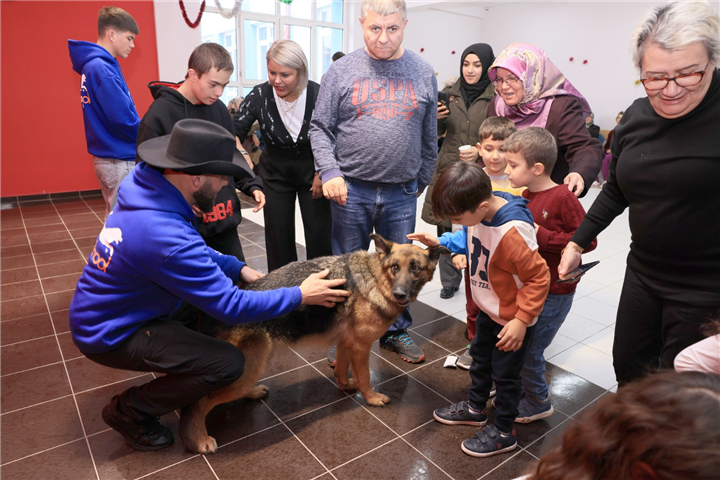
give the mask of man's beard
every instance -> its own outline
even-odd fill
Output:
[[[193,193],[193,197],[196,202],[198,207],[205,213],[211,213],[214,209],[217,192],[213,192],[210,186],[209,182],[203,185],[200,189]]]

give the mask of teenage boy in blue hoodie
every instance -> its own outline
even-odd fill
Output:
[[[77,286],[69,311],[70,329],[74,343],[90,360],[109,367],[137,371],[166,373],[146,384],[131,388],[114,397],[102,412],[103,421],[123,435],[132,448],[140,450],[157,450],[173,444],[173,435],[157,418],[195,402],[214,391],[230,385],[243,374],[245,356],[228,342],[210,337],[184,326],[181,322],[200,318],[203,314],[229,324],[256,322],[286,314],[304,304],[332,306],[349,295],[347,291],[334,289],[346,280],[323,280],[329,271],[311,275],[298,287],[256,292],[237,289],[236,282],[252,282],[263,276],[233,256],[221,254],[206,245],[196,228],[197,220],[192,207],[211,212],[216,196],[229,177],[244,178],[251,176],[249,166],[235,147],[235,137],[222,127],[204,120],[188,119],[177,122],[170,135],[149,140],[138,147],[138,156],[141,161],[122,185],[117,204],[100,234]]]
[[[81,75],[80,93],[88,152],[93,156],[96,175],[99,181],[106,208],[105,220],[117,201],[118,186],[135,165],[137,131],[140,119],[116,57],[127,58],[134,47],[134,40],[139,31],[137,23],[129,13],[117,7],[102,7],[98,17],[98,43],[68,40],[69,51],[74,71]]]

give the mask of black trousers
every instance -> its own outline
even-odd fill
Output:
[[[85,355],[91,360],[105,366],[120,369],[147,372],[157,372],[166,374],[143,385],[130,388],[119,395],[120,409],[127,415],[136,420],[141,420],[150,416],[158,417],[193,403],[214,391],[230,385],[243,374],[245,358],[242,352],[228,342],[213,338],[188,328],[196,325],[191,321],[187,327],[177,319],[151,320],[117,348],[109,352]],[[195,307],[187,306],[176,316],[182,319],[197,318],[199,311]]]
[[[211,237],[205,238],[206,244],[221,253],[234,256],[244,263],[245,263],[245,259],[238,233],[236,229],[234,229]]]
[[[442,287],[449,287],[458,288],[462,279],[463,275],[462,271],[455,268],[452,262],[452,255],[441,255],[438,263],[438,267],[440,271],[440,276]],[[449,228],[438,224],[437,229],[437,236],[439,237],[448,232],[452,232],[452,227]]]
[[[298,259],[296,246],[295,223],[295,201],[298,200],[302,217],[306,244],[307,259],[311,259],[332,254],[331,237],[331,225],[330,201],[324,198],[312,199],[311,184],[294,185],[275,179],[264,179],[264,191],[266,198],[266,204],[264,208],[266,250],[269,271],[279,268]]]
[[[520,349],[516,351],[506,352],[500,350],[494,345],[500,340],[496,337],[504,327],[495,322],[484,312],[480,310],[476,318],[476,332],[470,346],[470,351],[473,361],[470,371],[472,382],[469,397],[471,407],[480,410],[484,409],[488,400],[493,380],[497,390],[495,401],[496,426],[501,432],[508,433],[513,432],[513,423],[518,414],[518,409],[522,388],[520,373],[523,366],[527,347],[531,343],[534,332],[534,326],[528,327]]]
[[[708,321],[713,312],[720,307],[720,292],[700,291],[650,279],[629,267],[627,267],[617,315],[613,349],[613,362],[617,380],[621,386],[648,373],[663,368],[673,368],[674,359],[680,351],[705,338],[698,328]]]

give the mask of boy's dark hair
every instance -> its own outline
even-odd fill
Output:
[[[529,168],[538,163],[544,165],[546,174],[550,174],[555,164],[557,156],[557,145],[554,137],[545,129],[538,127],[528,127],[513,134],[507,139],[504,145],[504,149],[506,153],[515,153],[521,155],[525,160]]]
[[[459,161],[449,167],[440,175],[435,184],[432,196],[432,211],[434,216],[440,220],[461,215],[466,212],[475,211],[481,202],[488,200],[492,195],[492,187],[490,179],[483,169],[475,163]]]
[[[346,55],[341,51],[338,51],[333,54],[331,58],[333,60],[331,61],[336,61]]]
[[[188,62],[188,70],[193,69],[197,74],[200,77],[215,67],[219,72],[224,70],[234,72],[234,67],[230,54],[226,49],[217,43],[208,42],[200,45],[193,50]]]
[[[517,131],[515,124],[509,119],[505,117],[488,117],[481,125],[479,131],[479,137],[481,142],[490,138],[491,140],[498,141],[506,140],[512,134]]]
[[[119,33],[126,32],[130,32],[136,35],[139,34],[139,29],[137,24],[133,17],[124,10],[118,7],[104,7],[99,11],[98,20],[98,36],[102,37],[109,29],[113,29]]]

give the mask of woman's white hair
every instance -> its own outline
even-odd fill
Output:
[[[407,20],[407,11],[406,2],[403,0],[363,0],[361,7],[361,19],[365,20],[368,10],[382,16],[386,16],[394,14],[398,12],[402,12],[402,21]]]
[[[655,8],[639,23],[632,35],[632,49],[634,65],[641,70],[644,52],[647,44],[654,44],[666,50],[676,50],[685,48],[694,43],[702,43],[707,51],[711,67],[718,65],[720,58],[720,18],[707,1],[690,0],[692,1],[673,1]]]
[[[271,60],[279,65],[288,68],[293,68],[298,72],[299,80],[299,92],[306,88],[309,76],[307,59],[303,50],[298,43],[291,40],[277,40],[271,46],[266,55],[267,62]]]

